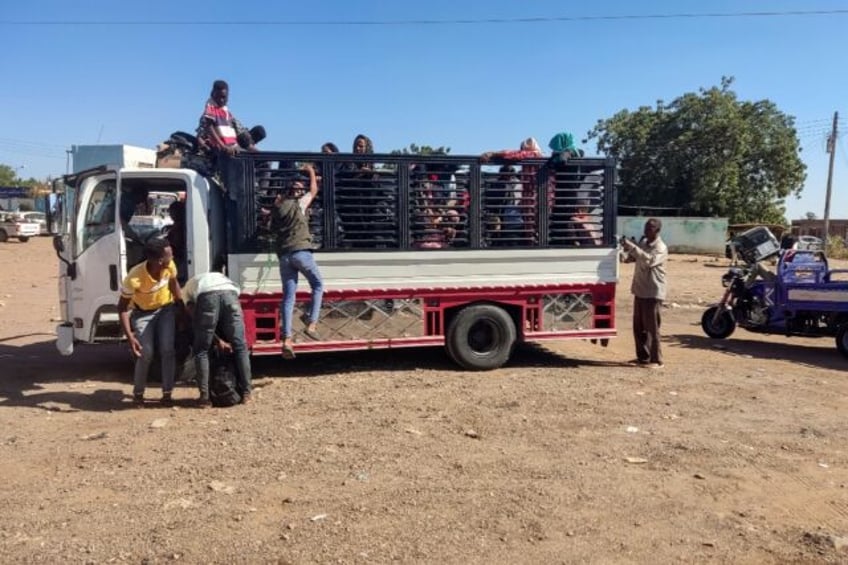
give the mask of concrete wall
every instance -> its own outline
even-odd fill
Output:
[[[709,253],[724,254],[725,243],[727,239],[728,218],[676,217],[660,217],[662,224],[661,236],[668,246],[671,252],[684,253]],[[641,237],[647,217],[641,217],[619,216],[617,220],[617,235],[630,237],[635,236],[637,240]]]

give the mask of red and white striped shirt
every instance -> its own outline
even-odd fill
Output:
[[[200,122],[201,135],[208,144],[217,147],[218,143],[214,137],[206,132],[208,128],[214,127],[225,147],[229,147],[237,145],[237,134],[235,124],[235,119],[229,110],[227,106],[219,106],[210,98],[207,102],[202,116]]]

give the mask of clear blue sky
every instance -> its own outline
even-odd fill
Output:
[[[531,134],[545,144],[553,134],[568,129],[580,140],[598,119],[720,83],[722,75],[736,77],[734,88],[742,100],[768,99],[797,120],[809,174],[802,198],[787,201],[790,220],[811,211],[822,217],[828,161],[824,142],[835,109],[847,125],[848,77],[843,60],[848,48],[848,15],[590,20],[430,25],[257,25],[248,22],[463,20],[830,10],[848,10],[846,0],[583,1],[453,0],[404,1],[394,0],[314,0],[310,2],[159,0],[143,2],[33,0],[4,3],[0,16],[2,38],[0,104],[7,110],[0,136],[0,162],[20,169],[19,176],[41,178],[65,173],[65,150],[75,144],[130,144],[153,147],[175,130],[193,131],[214,78],[230,81],[230,108],[247,126],[262,123],[270,133],[264,148],[278,150],[317,150],[324,141],[333,141],[347,151],[358,132],[371,136],[379,153],[416,143],[449,146],[456,155],[512,147]],[[836,155],[831,217],[848,217],[848,138],[842,133]],[[81,22],[149,22],[144,25],[89,25]],[[234,22],[238,25],[190,25],[186,22]]]

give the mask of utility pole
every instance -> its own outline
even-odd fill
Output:
[[[826,189],[826,198],[824,214],[824,226],[823,243],[826,251],[828,247],[830,211],[830,207],[834,161],[836,150],[837,134],[838,112],[834,112],[832,131],[827,144],[827,150],[830,154],[828,175]]]

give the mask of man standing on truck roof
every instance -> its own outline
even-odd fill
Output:
[[[666,263],[668,256],[667,246],[660,237],[661,221],[656,218],[651,218],[646,221],[644,228],[644,239],[638,244],[622,237],[621,244],[626,255],[625,262],[636,262],[631,289],[634,298],[633,329],[637,357],[634,363],[651,368],[663,368],[660,340],[661,311],[663,301],[666,296]]]
[[[221,80],[216,80],[213,84],[212,90],[200,120],[197,132],[199,144],[206,149],[231,155],[237,154],[240,149],[239,144],[239,136],[249,140],[247,148],[250,152],[256,149],[249,132],[233,115],[227,107],[229,91],[228,82]]]

